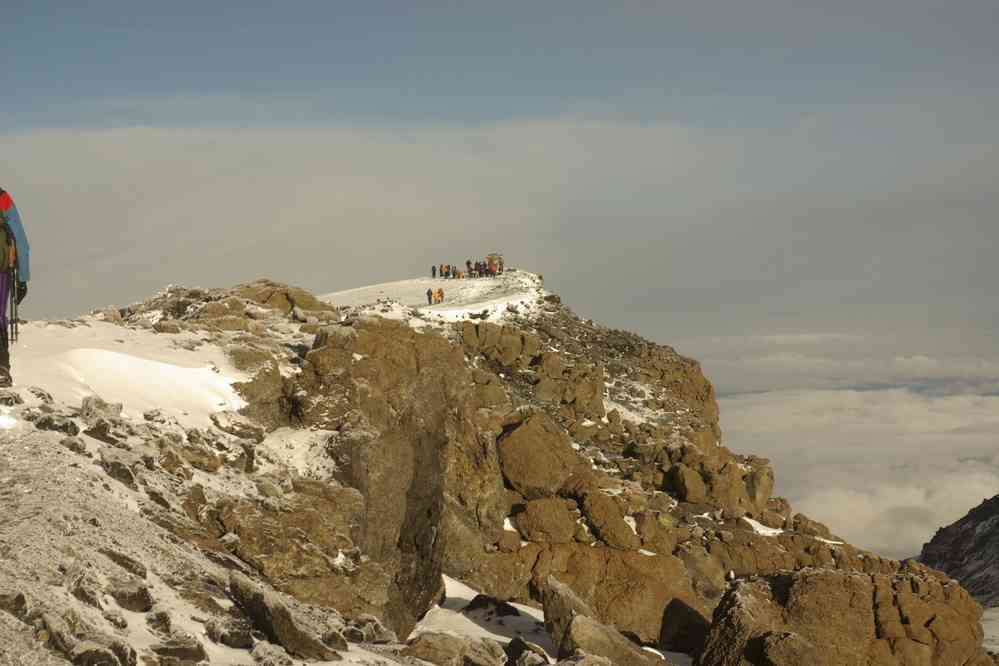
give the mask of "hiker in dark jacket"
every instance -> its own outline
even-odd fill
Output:
[[[432,278],[434,278],[435,279],[437,275],[437,268],[435,264],[433,267],[432,265]]]
[[[426,294],[428,302],[428,305],[433,305],[433,290],[429,288],[428,289],[426,293]]]
[[[12,382],[10,371],[10,339],[11,327],[9,317],[14,314],[8,310],[10,304],[19,305],[27,295],[27,284],[30,279],[29,244],[17,209],[11,196],[0,188],[0,256],[0,386],[10,386]]]

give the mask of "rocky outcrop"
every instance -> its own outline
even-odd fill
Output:
[[[428,632],[419,634],[410,640],[402,652],[403,656],[419,659],[437,666],[503,666],[507,663],[506,654],[501,646],[494,641],[486,638],[476,639],[465,638],[445,633]]]
[[[722,447],[715,394],[697,363],[664,346],[578,318],[552,295],[503,313],[501,324],[486,315],[455,326],[426,317],[397,321],[324,304],[298,288],[260,281],[226,290],[170,289],[151,300],[105,316],[103,321],[170,337],[167,344],[191,348],[209,342],[222,348],[249,379],[236,387],[248,404],[239,413],[221,412],[194,429],[151,409],[141,419],[124,417],[121,407],[92,397],[78,408],[59,404],[42,392],[11,390],[0,401],[36,428],[30,448],[18,445],[0,459],[0,475],[14,485],[0,491],[15,540],[64,554],[65,562],[38,558],[41,549],[12,549],[0,561],[0,578],[15,564],[25,595],[0,595],[0,618],[42,633],[52,651],[95,661],[109,651],[122,664],[130,657],[108,639],[140,629],[154,636],[140,655],[151,663],[192,661],[221,648],[241,651],[261,664],[291,664],[295,658],[331,659],[361,643],[389,661],[422,659],[435,663],[531,665],[549,663],[543,649],[521,641],[507,646],[430,632],[409,637],[418,619],[442,598],[442,572],[484,592],[465,609],[504,620],[514,601],[544,607],[562,664],[660,664],[646,648],[700,654],[707,663],[851,663],[972,663],[981,658],[974,606],[951,581],[852,547],[775,496],[770,461]],[[17,486],[18,479],[44,477],[68,487],[35,489],[50,503],[64,491],[80,498],[78,510],[44,511],[44,502]],[[29,601],[54,589],[68,609]],[[191,640],[189,617],[204,619],[205,636]]]
[[[504,478],[514,490],[528,500],[554,496],[580,466],[580,460],[572,449],[568,435],[545,414],[538,414],[529,418],[498,442],[500,464]]]
[[[311,660],[338,660],[337,652],[321,640],[320,636],[307,630],[303,625],[302,619],[296,617],[292,610],[272,593],[264,590],[244,576],[234,573],[230,578],[229,589],[233,599],[250,619],[254,626],[272,642],[282,647],[292,655]],[[334,631],[327,630],[322,635],[327,641],[342,649],[346,647],[346,641]],[[331,635],[337,635],[339,640],[333,641],[328,640]]]
[[[983,502],[958,521],[937,531],[931,541],[924,545],[919,560],[925,564],[945,572],[959,581],[984,606],[999,606],[999,495]]]
[[[824,570],[806,570],[735,582],[717,608],[705,648],[698,662],[700,666],[746,666],[763,663],[781,666],[812,664],[817,666],[876,665],[893,666],[924,665],[991,665],[993,660],[981,650],[980,608],[958,584],[923,568],[894,575],[872,575]]]

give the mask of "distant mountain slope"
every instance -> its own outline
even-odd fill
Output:
[[[959,581],[984,607],[999,606],[999,495],[983,502],[958,521],[937,531],[932,540],[923,547],[920,559],[923,563],[945,572]]]

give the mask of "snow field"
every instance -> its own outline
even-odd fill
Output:
[[[248,379],[232,367],[222,350],[215,345],[199,344],[194,352],[180,346],[199,342],[195,334],[160,335],[150,330],[132,329],[92,320],[70,326],[51,322],[31,322],[21,326],[20,339],[12,349],[14,381],[42,387],[58,401],[77,407],[84,396],[97,395],[109,402],[121,402],[124,406],[124,417],[139,418],[147,410],[160,409],[186,426],[206,426],[213,412],[240,409],[245,403],[232,387],[232,383]]]

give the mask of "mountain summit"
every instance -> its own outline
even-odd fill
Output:
[[[513,665],[568,664],[976,665],[996,663],[982,649],[981,608],[958,583],[922,564],[892,561],[853,547],[773,494],[774,476],[769,461],[724,447],[714,390],[697,363],[662,345],[579,318],[532,273],[509,270],[494,278],[410,280],[321,296],[265,279],[228,289],[169,288],[145,302],[68,321],[27,324],[17,374],[37,384],[0,393],[0,663],[127,665],[348,663]],[[444,301],[428,304],[427,290],[444,289]]]

